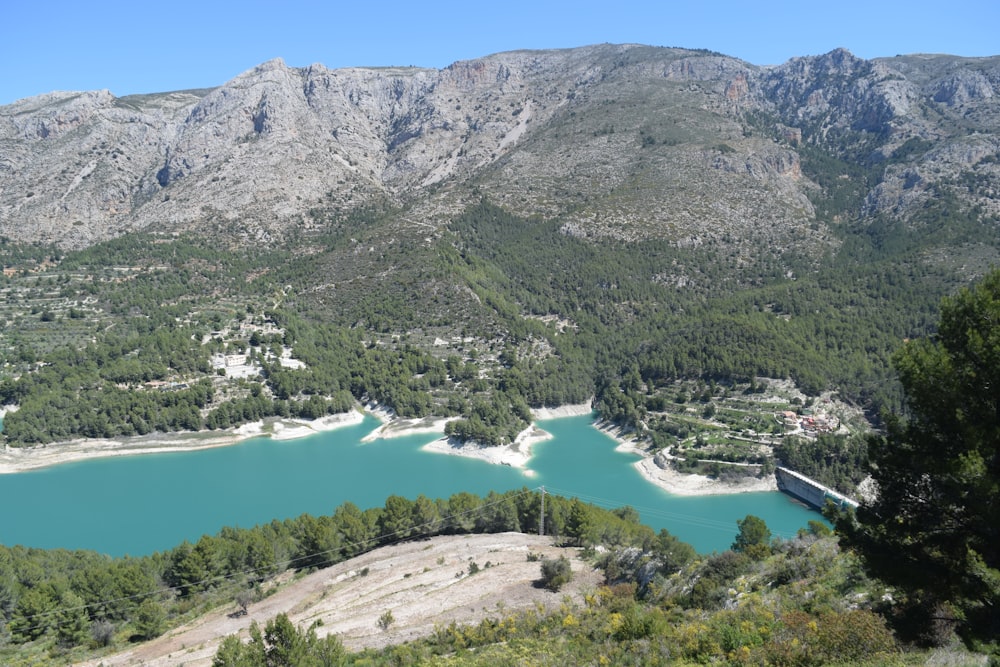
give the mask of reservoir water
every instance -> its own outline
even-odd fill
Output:
[[[819,515],[778,492],[694,497],[673,496],[644,480],[631,464],[637,457],[615,451],[616,442],[592,426],[592,416],[572,417],[539,422],[555,438],[535,445],[529,472],[460,457],[424,452],[420,448],[435,436],[424,435],[360,442],[379,424],[368,415],[361,424],[286,442],[259,437],[236,445],[206,450],[97,459],[15,474],[0,475],[0,504],[4,509],[0,527],[0,544],[48,548],[91,549],[112,555],[140,555],[171,548],[186,539],[192,541],[228,525],[245,527],[307,513],[326,514],[347,500],[363,508],[383,505],[388,495],[446,497],[463,490],[483,495],[489,492],[544,485],[548,491],[609,507],[633,506],[647,525],[666,529],[703,553],[728,549],[737,531],[736,521],[751,513],[763,518],[776,536],[789,537]]]

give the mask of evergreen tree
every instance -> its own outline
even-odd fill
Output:
[[[57,639],[60,645],[67,647],[75,646],[84,642],[90,634],[91,623],[86,610],[84,600],[78,595],[70,591],[65,591],[59,599],[60,609],[55,618]]]
[[[870,442],[870,470],[879,490],[876,499],[859,507],[855,520],[846,515],[837,522],[846,543],[860,552],[870,572],[905,593],[907,630],[924,639],[942,619],[950,620],[966,638],[990,640],[1000,636],[1000,401],[1000,270],[987,276],[977,285],[943,301],[939,330],[935,337],[906,343],[894,359],[908,402],[909,412],[905,418],[893,416],[888,419],[885,435]]]
[[[588,506],[582,503],[579,499],[575,498],[571,500],[568,520],[566,528],[566,534],[575,540],[577,545],[585,547],[593,545],[596,541],[596,528]]]
[[[27,589],[21,596],[14,611],[9,627],[15,641],[30,641],[36,639],[45,633],[51,626],[53,622],[53,614],[57,607],[57,600],[50,585],[43,585]]]
[[[731,548],[734,551],[744,553],[751,558],[758,559],[765,557],[770,553],[770,545],[771,533],[764,520],[754,515],[748,515],[743,519],[737,521],[738,533]]]
[[[334,634],[319,640],[314,627],[299,629],[282,613],[267,623],[262,633],[255,621],[250,628],[250,641],[244,645],[237,635],[231,635],[223,641],[212,662],[213,667],[322,667],[345,664],[348,656],[339,639]]]
[[[135,636],[141,639],[151,639],[160,635],[163,631],[166,620],[166,616],[161,604],[152,598],[146,598],[139,606],[136,611],[136,615],[134,620]]]

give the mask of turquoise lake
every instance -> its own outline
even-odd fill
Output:
[[[530,475],[519,469],[420,450],[434,435],[416,435],[364,443],[360,440],[379,425],[370,415],[361,424],[296,440],[251,439],[236,445],[199,451],[117,457],[64,464],[35,471],[0,476],[0,503],[4,508],[0,532],[0,544],[47,548],[90,549],[116,556],[141,555],[171,548],[186,539],[192,541],[228,525],[245,527],[307,513],[324,515],[348,500],[363,508],[383,505],[387,495],[445,497],[464,490],[484,496],[488,491],[545,486],[548,491],[609,507],[629,505],[639,511],[643,522],[657,529],[665,528],[703,553],[728,549],[737,531],[735,522],[750,513],[765,519],[774,536],[789,537],[819,515],[778,492],[692,497],[673,496],[646,481],[631,464],[637,457],[615,451],[616,442],[593,427],[591,415],[538,422],[556,437],[534,446]]]

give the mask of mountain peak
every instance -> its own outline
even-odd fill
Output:
[[[0,108],[0,235],[77,247],[143,227],[166,230],[239,228],[246,239],[279,238],[319,209],[352,210],[377,201],[411,205],[420,226],[437,227],[480,190],[514,213],[557,219],[572,234],[633,238],[654,235],[695,244],[739,234],[788,234],[809,245],[828,236],[811,203],[816,185],[805,177],[798,151],[806,144],[841,158],[863,145],[868,161],[885,158],[912,136],[956,145],[936,152],[939,163],[916,179],[899,175],[899,192],[886,186],[871,206],[909,210],[934,183],[967,170],[986,147],[968,148],[973,136],[995,142],[1000,94],[990,61],[913,58],[864,60],[841,48],[765,69],[711,52],[661,47],[604,44],[565,50],[513,51],[457,62],[444,69],[288,67],[280,57],[264,62],[211,91],[115,97],[109,92],[52,93]]]

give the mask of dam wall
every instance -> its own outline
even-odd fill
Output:
[[[852,508],[858,508],[858,502],[822,485],[806,476],[783,467],[777,467],[775,472],[778,488],[783,492],[787,493],[815,509],[822,509],[828,500],[841,507],[848,506]]]

